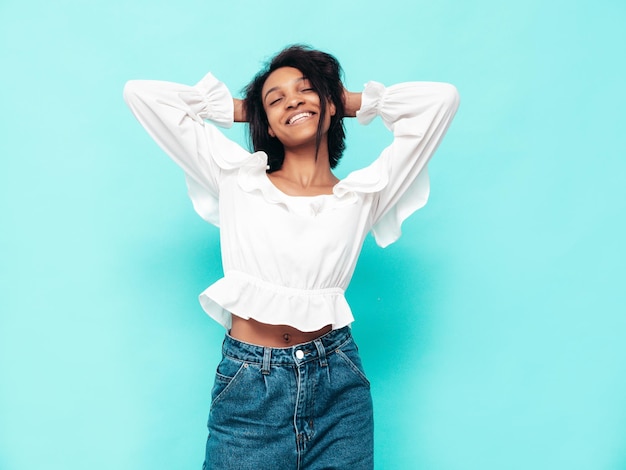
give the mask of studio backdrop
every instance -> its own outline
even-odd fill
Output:
[[[370,79],[389,85],[411,79],[455,83],[462,97],[459,112],[430,166],[431,194],[428,204],[405,223],[400,241],[382,250],[369,237],[347,295],[356,318],[353,328],[372,387],[375,411],[376,466],[382,470],[622,470],[626,468],[626,140],[625,85],[626,3],[616,0],[551,1],[321,1],[305,3],[277,1],[3,0],[0,4],[0,104],[0,470],[97,470],[200,469],[202,464],[211,386],[224,330],[202,312],[196,296],[221,275],[218,230],[199,219],[188,200],[183,175],[142,129],[121,100],[124,83],[130,79],[157,79],[193,84],[210,70],[237,94],[269,57],[287,44],[305,43],[334,54],[342,62],[347,88],[357,91]],[[337,172],[339,178],[371,162],[391,140],[380,119],[365,128],[350,119],[346,152]],[[234,126],[226,134],[246,146],[245,126]]]

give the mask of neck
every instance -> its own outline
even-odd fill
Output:
[[[285,149],[285,158],[281,169],[270,174],[272,181],[286,193],[294,195],[304,195],[327,194],[332,193],[332,188],[339,181],[332,172],[329,164],[328,145],[323,141],[315,158],[315,145],[304,148],[293,148]]]

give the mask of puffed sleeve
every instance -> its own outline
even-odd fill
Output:
[[[377,116],[381,117],[386,127],[393,132],[394,140],[369,167],[362,170],[361,178],[375,188],[375,201],[371,212],[372,231],[378,244],[384,247],[396,241],[401,236],[401,224],[411,214],[426,204],[430,188],[427,170],[427,164],[443,137],[458,107],[459,96],[455,86],[446,83],[424,82],[414,82],[398,84],[387,88],[376,82],[369,82],[364,89],[361,108],[356,115],[360,123],[367,124]]]
[[[233,122],[233,100],[226,86],[209,73],[195,85],[191,86],[169,82],[146,80],[135,80],[127,82],[124,89],[124,99],[137,119],[155,141],[184,170],[190,197],[195,209],[204,219],[219,226],[218,202],[220,178],[223,172],[240,167],[251,157],[250,153],[226,137],[212,124],[208,120],[223,127],[230,127]]]

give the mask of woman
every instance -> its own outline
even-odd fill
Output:
[[[209,74],[194,86],[152,81],[131,81],[125,87],[125,98],[133,113],[159,145],[183,168],[194,208],[204,219],[220,227],[224,276],[200,295],[204,310],[227,329],[222,358],[215,375],[204,469],[373,469],[373,424],[370,390],[349,327],[354,318],[344,296],[366,234],[372,231],[379,245],[385,246],[399,238],[401,221],[426,203],[429,187],[426,165],[445,132],[459,104],[456,89],[447,83],[409,82],[388,88],[371,81],[360,94],[343,89],[340,66],[333,56],[306,47],[292,46],[278,53],[246,88],[245,100],[233,100],[226,87]],[[355,116],[366,124],[379,114],[395,139],[371,165],[340,180],[332,172],[344,150],[343,118]],[[205,120],[228,127],[235,121],[249,121],[254,154],[233,143]]]

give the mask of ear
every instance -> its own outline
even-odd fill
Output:
[[[328,107],[330,115],[330,116],[334,116],[336,113],[336,108],[335,104],[331,101],[329,101],[329,105]]]
[[[268,134],[272,137],[276,137],[275,133],[274,132],[271,127],[268,127]]]

